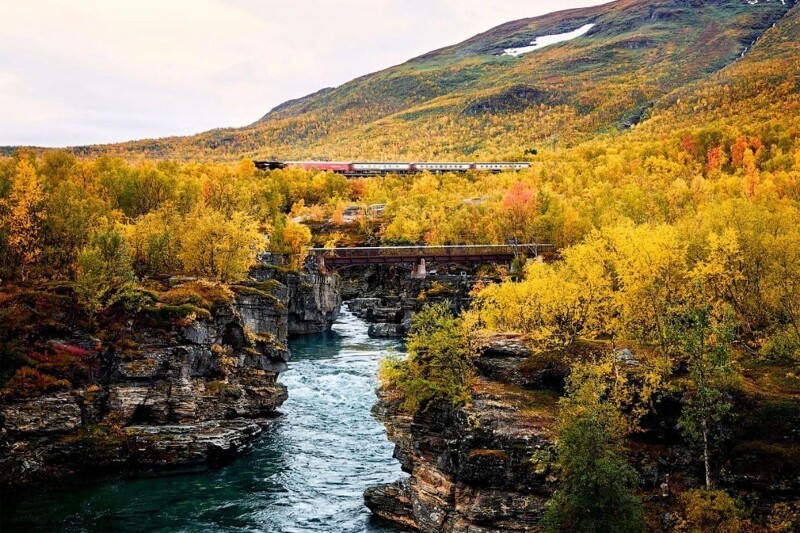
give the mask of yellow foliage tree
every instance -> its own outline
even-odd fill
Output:
[[[311,232],[308,227],[292,220],[288,220],[283,230],[283,242],[288,248],[291,257],[290,266],[296,270],[301,269],[308,254],[308,249],[311,242]]]
[[[126,226],[126,233],[133,266],[138,276],[147,277],[162,274],[170,274],[179,270],[180,264],[178,257],[180,250],[180,233],[181,221],[175,211],[173,206],[169,204],[163,208],[149,213],[138,218],[135,223]]]
[[[489,286],[477,296],[476,312],[480,315],[479,321],[490,329],[526,332],[540,349],[567,347],[580,337],[593,337],[612,334],[615,322],[613,283],[609,269],[610,255],[606,238],[598,232],[594,232],[584,243],[565,251],[563,261],[552,264],[531,261],[525,268],[524,281]]]
[[[255,264],[257,254],[265,247],[265,237],[259,230],[257,223],[250,217],[243,213],[236,211],[229,218],[214,209],[199,207],[187,218],[181,240],[181,248],[178,255],[187,272],[225,282],[241,279],[246,276],[248,269]]]
[[[26,281],[29,268],[35,264],[42,252],[41,238],[40,234],[42,222],[46,219],[46,214],[41,208],[45,196],[35,168],[29,161],[22,159],[17,165],[15,179],[9,195],[8,201],[4,202],[8,210],[3,219],[3,224],[6,228],[8,233],[8,244],[12,252],[19,257],[22,282]]]
[[[667,356],[669,342],[664,320],[669,314],[682,304],[686,291],[692,289],[688,283],[687,246],[674,227],[666,225],[655,226],[648,224],[641,225],[623,224],[608,230],[609,245],[614,252],[613,264],[618,289],[614,292],[619,310],[621,332],[630,338],[658,344]]]

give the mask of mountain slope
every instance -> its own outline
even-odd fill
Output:
[[[724,126],[733,126],[745,129],[757,127],[768,128],[772,125],[792,124],[792,117],[800,116],[800,6],[795,5],[784,17],[758,39],[742,58],[715,74],[680,89],[661,99],[653,110],[651,119],[641,126],[640,134],[647,135],[667,132],[674,124],[679,123],[685,127],[695,127],[713,123]],[[800,134],[796,127],[795,134]]]
[[[214,130],[191,137],[143,141],[111,146],[83,148],[81,152],[143,153],[150,156],[185,158],[201,155],[224,159],[246,156],[289,158],[377,158],[446,159],[523,157],[526,151],[544,145],[570,145],[603,132],[617,132],[637,123],[668,94],[709,78],[737,60],[762,34],[791,11],[797,11],[792,2],[771,1],[752,4],[747,0],[622,0],[601,6],[566,11],[507,23],[461,43],[422,55],[405,63],[278,106],[246,128]],[[594,24],[586,35],[517,57],[501,55],[504,49],[528,45],[534,38],[572,31],[587,24]]]

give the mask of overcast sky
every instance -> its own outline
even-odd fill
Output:
[[[508,21],[573,7],[602,4],[602,0],[79,0],[1,0],[0,5],[0,145],[66,146],[195,133],[216,127],[249,125],[279,103],[404,61],[431,50],[453,44]]]

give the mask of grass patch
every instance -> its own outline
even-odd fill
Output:
[[[285,308],[285,304],[272,293],[278,282],[271,284],[266,282],[258,285],[234,285],[230,287],[231,291],[237,295],[242,296],[251,296],[263,298],[269,300],[276,309],[281,309]]]
[[[207,395],[223,397],[230,397],[235,398],[240,396],[240,391],[235,387],[223,381],[211,381],[206,383],[205,390]]]
[[[759,389],[768,391],[772,394],[787,395],[796,396],[800,395],[800,370],[797,366],[769,365],[764,364],[751,367],[745,371],[745,375],[751,379]]]
[[[82,448],[86,456],[93,462],[118,459],[126,456],[127,435],[117,423],[102,423],[84,426],[77,433],[61,438],[62,443]]]
[[[154,327],[161,329],[170,329],[175,325],[188,325],[193,320],[198,318],[206,320],[210,320],[212,316],[211,312],[206,309],[197,306],[190,303],[184,303],[179,305],[161,305],[146,308],[143,312],[144,314]]]
[[[790,444],[768,442],[758,440],[741,443],[731,450],[729,457],[735,471],[741,474],[760,474],[778,478],[792,478],[800,474],[800,450],[796,445]]]
[[[217,283],[201,280],[196,281],[184,284],[158,295],[159,302],[177,308],[187,304],[201,308],[211,313],[215,312],[219,308],[232,302],[234,297],[233,293],[227,286]]]
[[[495,449],[476,449],[469,452],[468,457],[470,459],[481,459],[488,458],[495,459],[501,461],[508,461],[509,457],[506,451]]]
[[[773,436],[778,437],[789,434],[800,424],[800,401],[789,398],[763,397],[756,397],[751,399],[737,410],[741,415],[741,435]]]

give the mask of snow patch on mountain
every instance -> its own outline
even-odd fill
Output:
[[[517,56],[531,52],[550,45],[571,40],[578,37],[586,34],[596,24],[590,23],[570,32],[559,34],[541,36],[534,39],[529,46],[505,49],[501,55]]]

